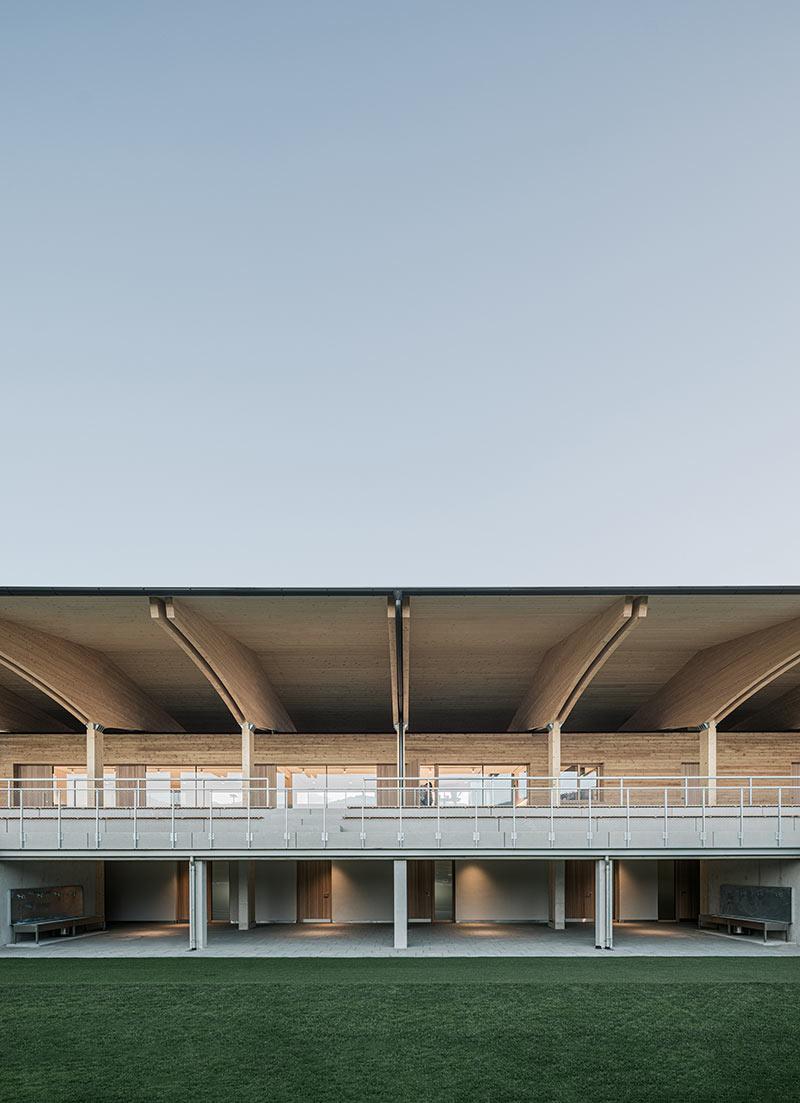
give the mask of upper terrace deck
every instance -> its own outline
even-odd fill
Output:
[[[181,792],[110,780],[87,801],[64,800],[51,779],[29,780],[21,790],[11,778],[0,784],[6,795],[6,808],[0,808],[0,853],[154,857],[183,855],[340,856],[498,855],[545,856],[614,854],[643,855],[800,854],[800,785],[790,777],[726,777],[695,779],[669,777],[605,778],[598,787],[564,789],[564,779],[528,777],[512,791],[495,778],[450,779],[433,787],[426,778],[363,779],[360,789],[323,786],[297,804],[297,792],[253,778],[192,787]]]
[[[0,594],[0,730],[0,847],[5,852],[100,851],[112,853],[213,850],[309,853],[422,851],[528,853],[593,850],[793,848],[800,762],[800,589],[682,590],[614,591],[545,591],[5,591]],[[240,789],[238,799],[189,798],[181,787],[159,803],[149,775],[161,769],[178,776],[184,767],[219,770]],[[327,773],[321,799],[286,791],[304,762]],[[57,769],[83,776],[85,795],[72,803],[53,785]],[[359,771],[364,789],[339,798],[329,777]],[[595,784],[575,797],[564,789],[565,779],[593,776]],[[466,799],[449,793],[467,766],[472,771]]]

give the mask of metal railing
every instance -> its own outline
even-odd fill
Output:
[[[358,785],[324,784],[312,789],[270,784],[263,778],[220,779],[221,784],[164,789],[147,780],[106,779],[82,790],[66,790],[52,779],[0,779],[0,850],[111,850],[228,849],[364,851],[409,848],[426,850],[457,849],[523,850],[616,848],[800,848],[800,783],[790,776],[722,776],[699,778],[636,775],[606,776],[586,788],[566,787],[563,778],[533,777],[471,777],[359,778]]]

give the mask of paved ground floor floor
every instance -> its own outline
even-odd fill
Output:
[[[157,860],[146,858],[0,861],[0,953],[73,954],[84,956],[201,953],[238,956],[527,955],[593,954],[610,950],[624,954],[797,953],[800,863],[799,859],[565,858],[549,860],[521,857],[390,859],[381,858],[212,860],[205,858]],[[697,929],[701,915],[719,912],[730,899],[738,901],[736,915],[766,916],[781,908],[785,928],[764,944],[761,935]],[[95,919],[105,930],[65,936],[70,916]],[[30,946],[37,926],[41,945]]]
[[[206,947],[199,952],[202,956],[219,957],[444,957],[448,956],[503,957],[608,956],[607,951],[596,948],[592,924],[569,923],[562,932],[544,925],[527,923],[411,924],[406,950],[395,949],[393,924],[274,924],[239,931],[220,921],[210,923]],[[648,922],[614,924],[614,954],[626,956],[754,956],[800,956],[800,945],[771,940],[766,945],[760,939],[699,930],[690,924]],[[27,942],[0,949],[0,956],[14,958],[178,957],[188,953],[188,924],[112,924],[106,931],[44,941],[37,946]]]

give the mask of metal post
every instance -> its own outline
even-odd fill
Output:
[[[751,775],[748,780],[749,796],[749,806],[752,807],[753,805],[753,779]]]
[[[288,794],[285,783],[283,788],[284,794],[284,837],[286,848],[289,848],[289,832],[288,815],[289,811]]]
[[[666,847],[668,843],[668,790],[665,786],[664,791],[664,819],[663,842]]]
[[[441,813],[440,794],[438,785],[437,784],[436,795],[436,836],[437,846],[441,848]]]
[[[207,878],[206,859],[195,859],[196,870],[195,879],[196,904],[195,911],[195,930],[196,950],[206,950],[208,929],[207,904]]]
[[[701,791],[701,843],[704,847],[706,844],[706,790],[704,785]]]
[[[62,823],[62,812],[61,793],[59,789],[57,793],[57,845],[60,850],[63,844]]]
[[[619,783],[619,803],[621,808],[624,802],[624,797],[623,793],[624,789],[624,778],[620,776]]]
[[[516,800],[512,791],[512,830],[511,837],[512,847],[516,847],[517,836],[516,827]]]
[[[19,795],[19,841],[20,849],[24,848],[25,844],[24,821],[24,812],[23,808],[24,804],[24,790],[21,786],[18,791]]]
[[[744,796],[743,789],[740,785],[739,817],[739,846],[741,847],[743,844],[744,808]]]
[[[592,789],[588,788],[588,801],[587,808],[588,812],[587,833],[587,842],[588,846],[592,846],[593,835],[592,826]],[[578,778],[578,785],[580,785],[580,781]]]
[[[249,849],[252,845],[251,814],[251,782],[248,778],[247,787],[247,803],[246,810],[247,814],[246,833],[246,845]],[[267,780],[266,789],[265,805],[270,806],[269,785]]]
[[[213,848],[214,844],[213,821],[213,805],[211,801],[209,801],[208,836],[209,848]],[[205,793],[204,798],[205,800]]]
[[[172,799],[170,801],[170,815],[171,825],[170,836],[171,848],[175,849],[176,843],[175,816],[175,805]]]
[[[95,847],[99,849],[100,843],[100,827],[99,804],[99,799],[100,795],[99,791],[96,787],[94,791],[95,803]]]
[[[782,787],[779,786],[777,792],[777,821],[778,823],[776,837],[776,841],[779,848],[782,844]]]
[[[607,857],[605,859],[606,872],[605,881],[606,896],[605,900],[606,904],[606,949],[613,950],[613,860]]]
[[[606,867],[603,858],[594,861],[595,888],[594,903],[594,936],[595,948],[603,950],[606,946],[606,933],[605,929],[607,918],[605,881],[606,875]]]
[[[133,840],[132,840],[134,849],[138,847],[138,832],[137,834],[138,820],[139,786],[137,785],[134,791],[134,799],[132,825]]]
[[[555,817],[554,813],[555,807],[555,790],[550,786],[550,822],[549,839],[548,839],[550,847],[554,847],[555,843]]]
[[[196,892],[196,871],[194,858],[189,858],[189,950],[193,951],[197,949],[197,938],[196,909],[197,905]]]
[[[402,798],[398,801],[399,819],[399,827],[397,839],[399,844],[403,845],[404,840],[403,823],[403,803]],[[400,797],[401,790],[398,784],[398,794]]]
[[[365,847],[366,836],[365,827],[365,816],[366,794],[366,778],[362,776],[362,794],[361,817],[361,823],[360,838],[361,848]]]
[[[630,812],[630,790],[629,786],[626,790],[626,821],[625,844],[629,847],[631,843]]]
[[[328,796],[327,781],[327,774],[326,772],[325,783],[323,794],[322,819],[322,825],[321,840],[324,848],[327,846],[328,835],[327,830],[327,800]]]

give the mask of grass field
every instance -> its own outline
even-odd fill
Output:
[[[625,1100],[787,1101],[800,1099],[800,959],[477,959],[389,960],[251,959],[0,961],[0,1100],[27,1103],[166,1101],[388,1101]]]

